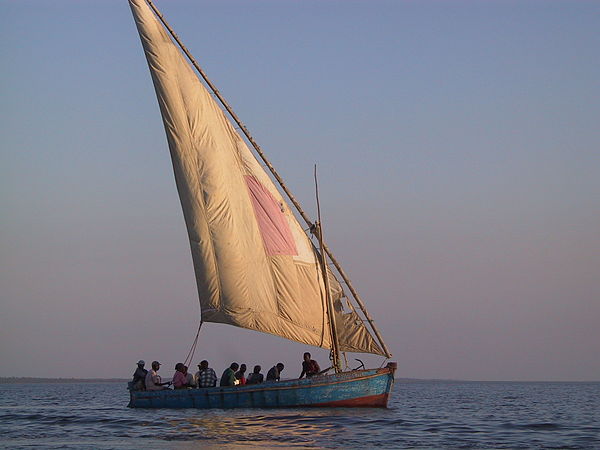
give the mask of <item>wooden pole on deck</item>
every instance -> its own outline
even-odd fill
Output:
[[[337,332],[337,327],[335,317],[335,312],[331,294],[326,257],[323,251],[323,234],[320,208],[317,173],[317,167],[315,163],[314,170],[315,187],[317,210],[317,220],[316,231],[320,249],[318,252],[323,279],[325,289],[328,319],[331,338],[331,347],[333,364],[336,374],[342,371],[339,344],[339,340]]]

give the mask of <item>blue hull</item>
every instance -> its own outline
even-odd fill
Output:
[[[194,389],[151,391],[130,391],[130,401],[128,406],[134,408],[195,408],[199,409],[214,408],[264,408],[287,407],[386,407],[394,381],[395,363],[390,363],[387,368],[354,371],[315,377],[308,379],[285,380],[278,382],[268,382],[256,385]]]

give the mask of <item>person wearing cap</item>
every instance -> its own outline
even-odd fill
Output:
[[[195,373],[195,381],[198,388],[202,388],[215,387],[217,380],[217,376],[214,370],[210,368],[207,360],[202,360],[198,366],[199,370]]]
[[[162,382],[161,378],[157,372],[159,369],[161,364],[157,361],[153,361],[151,366],[152,370],[148,371],[145,380],[146,390],[150,391],[154,391],[168,389],[165,385],[172,383],[170,382]]]
[[[148,372],[144,367],[145,365],[145,361],[141,360],[137,362],[137,367],[133,375],[132,384],[132,390],[146,390],[145,383],[145,379]]]

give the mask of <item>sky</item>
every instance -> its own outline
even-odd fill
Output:
[[[313,167],[317,163],[325,238],[360,293],[399,366],[396,376],[428,379],[578,381],[600,380],[600,21],[599,1],[395,1],[155,0],[158,7],[256,139],[309,214],[315,218]],[[163,362],[163,376],[170,376],[175,363],[185,359],[196,333],[200,315],[188,241],[155,94],[129,6],[125,0],[0,0],[0,246],[0,376],[75,377],[130,377],[138,358]],[[207,358],[218,372],[234,361],[267,368],[282,360],[288,377],[299,375],[302,351],[308,350],[326,367],[328,352],[247,330],[211,323],[203,325],[194,362]],[[379,366],[380,358],[350,355]]]

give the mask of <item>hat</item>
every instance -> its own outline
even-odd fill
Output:
[[[145,365],[145,361],[143,360],[139,360],[137,364],[139,365],[143,365],[141,366]]]
[[[159,366],[162,364],[157,361],[153,361],[152,364],[153,365],[159,365]]]

